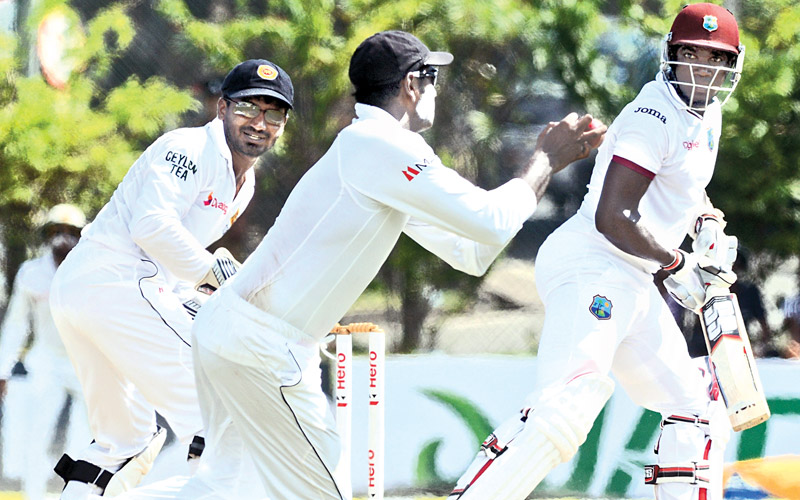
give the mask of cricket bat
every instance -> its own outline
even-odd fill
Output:
[[[769,419],[770,413],[755,362],[736,294],[732,293],[726,288],[714,288],[710,290],[709,296],[699,312],[700,320],[709,354],[711,368],[714,370],[726,408],[734,431],[741,431],[755,426]]]

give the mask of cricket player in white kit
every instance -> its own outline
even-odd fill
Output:
[[[480,189],[445,166],[418,133],[434,123],[437,67],[452,62],[451,53],[430,51],[421,41],[406,32],[392,31],[375,34],[360,45],[351,59],[349,75],[356,88],[356,119],[340,133],[326,154],[308,171],[293,190],[274,225],[231,282],[214,294],[198,313],[194,326],[194,352],[199,394],[207,429],[207,449],[236,443],[251,454],[268,495],[275,499],[351,499],[350,479],[336,472],[341,448],[329,404],[321,388],[319,344],[374,277],[403,232],[459,270],[478,275],[483,272],[533,212],[552,174],[578,158],[583,158],[602,141],[605,126],[586,132],[592,117],[572,114],[559,123],[550,123],[539,137],[535,151],[522,176],[490,191]],[[174,498],[227,498],[232,487],[205,465],[202,456],[200,470]],[[135,489],[120,498],[140,498]]]
[[[151,145],[134,164],[94,222],[83,231],[81,240],[59,269],[52,288],[51,305],[56,323],[84,390],[94,442],[74,458],[64,455],[55,469],[67,482],[61,499],[83,499],[94,493],[112,496],[135,485],[149,469],[164,440],[164,431],[155,425],[155,410],[165,417],[181,443],[190,444],[189,458],[202,452],[202,439],[192,439],[202,433],[203,426],[197,396],[190,345],[191,319],[174,290],[185,283],[215,289],[236,270],[234,259],[205,250],[228,230],[254,195],[254,164],[282,135],[295,94],[289,76],[275,64],[261,59],[245,61],[234,68],[224,80],[216,118],[203,127],[179,129],[165,134]]]
[[[536,284],[547,311],[538,353],[537,388],[528,398],[521,413],[501,425],[486,441],[449,498],[465,500],[523,500],[554,466],[573,457],[613,390],[610,371],[635,402],[664,416],[656,452],[658,465],[645,467],[645,481],[655,485],[657,499],[722,499],[722,459],[731,429],[723,402],[710,399],[706,381],[689,357],[684,338],[653,282],[652,274],[662,268],[669,274],[664,285],[683,306],[695,311],[705,300],[706,284],[719,279],[731,283],[735,277],[729,269],[735,256],[736,239],[723,234],[718,213],[709,205],[704,191],[713,174],[719,144],[721,121],[721,97],[729,97],[740,76],[743,54],[736,22],[730,11],[712,4],[687,5],[676,17],[665,42],[661,71],[614,120],[597,156],[587,195],[578,212],[547,238],[536,258]],[[691,255],[676,249],[689,233],[698,233]],[[715,265],[702,270],[697,262],[711,259]]]
[[[52,475],[52,460],[49,451],[56,432],[59,416],[67,396],[72,398],[64,448],[69,451],[83,445],[91,439],[85,407],[79,383],[54,323],[49,306],[50,287],[57,268],[78,241],[81,228],[86,224],[85,214],[77,207],[69,204],[59,204],[49,210],[42,229],[46,238],[45,253],[23,263],[16,276],[13,289],[0,332],[0,399],[3,403],[3,472],[6,477],[20,477],[23,491],[28,500],[44,500],[47,490],[47,483]],[[32,339],[23,360],[28,374],[21,381],[11,378],[12,366],[22,357],[30,332]]]

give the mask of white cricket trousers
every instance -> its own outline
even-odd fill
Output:
[[[335,470],[339,462],[341,446],[330,405],[321,387],[319,344],[287,323],[263,312],[242,299],[230,288],[224,288],[212,296],[196,316],[193,331],[196,343],[193,348],[199,397],[206,430],[206,453],[219,455],[218,447],[230,451],[238,448],[249,453],[268,496],[273,499],[310,500],[351,499],[350,478],[339,477]],[[200,459],[200,468],[184,489],[190,493],[176,498],[226,498],[224,492],[231,492],[230,474],[219,474],[214,468],[205,467],[206,454]],[[203,485],[219,494],[198,494]]]
[[[113,471],[127,459],[143,450],[156,430],[155,410],[166,419],[180,442],[188,444],[194,435],[202,434],[202,421],[199,410],[190,345],[191,320],[157,266],[152,262],[124,254],[116,254],[98,243],[82,240],[57,269],[51,291],[51,311],[83,390],[91,429],[95,442],[72,458],[84,460]]]
[[[19,477],[22,481],[22,488],[27,500],[45,500],[48,480],[55,476],[53,468],[62,450],[71,453],[86,446],[91,440],[84,402],[71,366],[66,358],[56,359],[46,359],[26,360],[26,367],[30,370],[25,378],[11,378],[8,382],[7,394],[4,400],[2,424],[3,459],[3,474],[7,477]],[[72,396],[64,448],[54,457],[50,452],[52,442],[55,437],[59,416],[68,394]]]
[[[653,282],[652,276],[596,245],[586,233],[579,216],[575,216],[550,235],[540,249],[536,261],[536,287],[545,305],[545,320],[538,352],[537,386],[541,388],[562,384],[581,372],[594,371],[604,374],[613,373],[635,403],[657,412],[704,411],[709,400],[699,371],[689,355],[685,340],[665,302]],[[602,309],[608,309],[608,317],[603,317]]]

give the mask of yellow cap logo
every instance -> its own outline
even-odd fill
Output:
[[[277,78],[278,74],[277,70],[271,66],[267,65],[260,65],[257,70],[257,74],[262,78],[266,80],[273,80]]]

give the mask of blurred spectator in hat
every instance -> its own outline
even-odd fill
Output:
[[[22,489],[28,500],[41,500],[45,498],[48,480],[54,476],[52,468],[55,459],[49,455],[49,450],[56,434],[59,417],[68,398],[70,410],[64,448],[68,450],[91,440],[85,407],[77,378],[50,314],[49,299],[50,288],[55,271],[77,242],[82,228],[86,225],[85,214],[78,208],[69,204],[55,205],[48,213],[42,229],[45,240],[44,252],[39,256],[24,262],[16,275],[9,303],[0,331],[0,401],[4,402],[2,431],[4,475],[21,479]],[[24,357],[26,376],[19,376],[20,369],[13,370]]]

